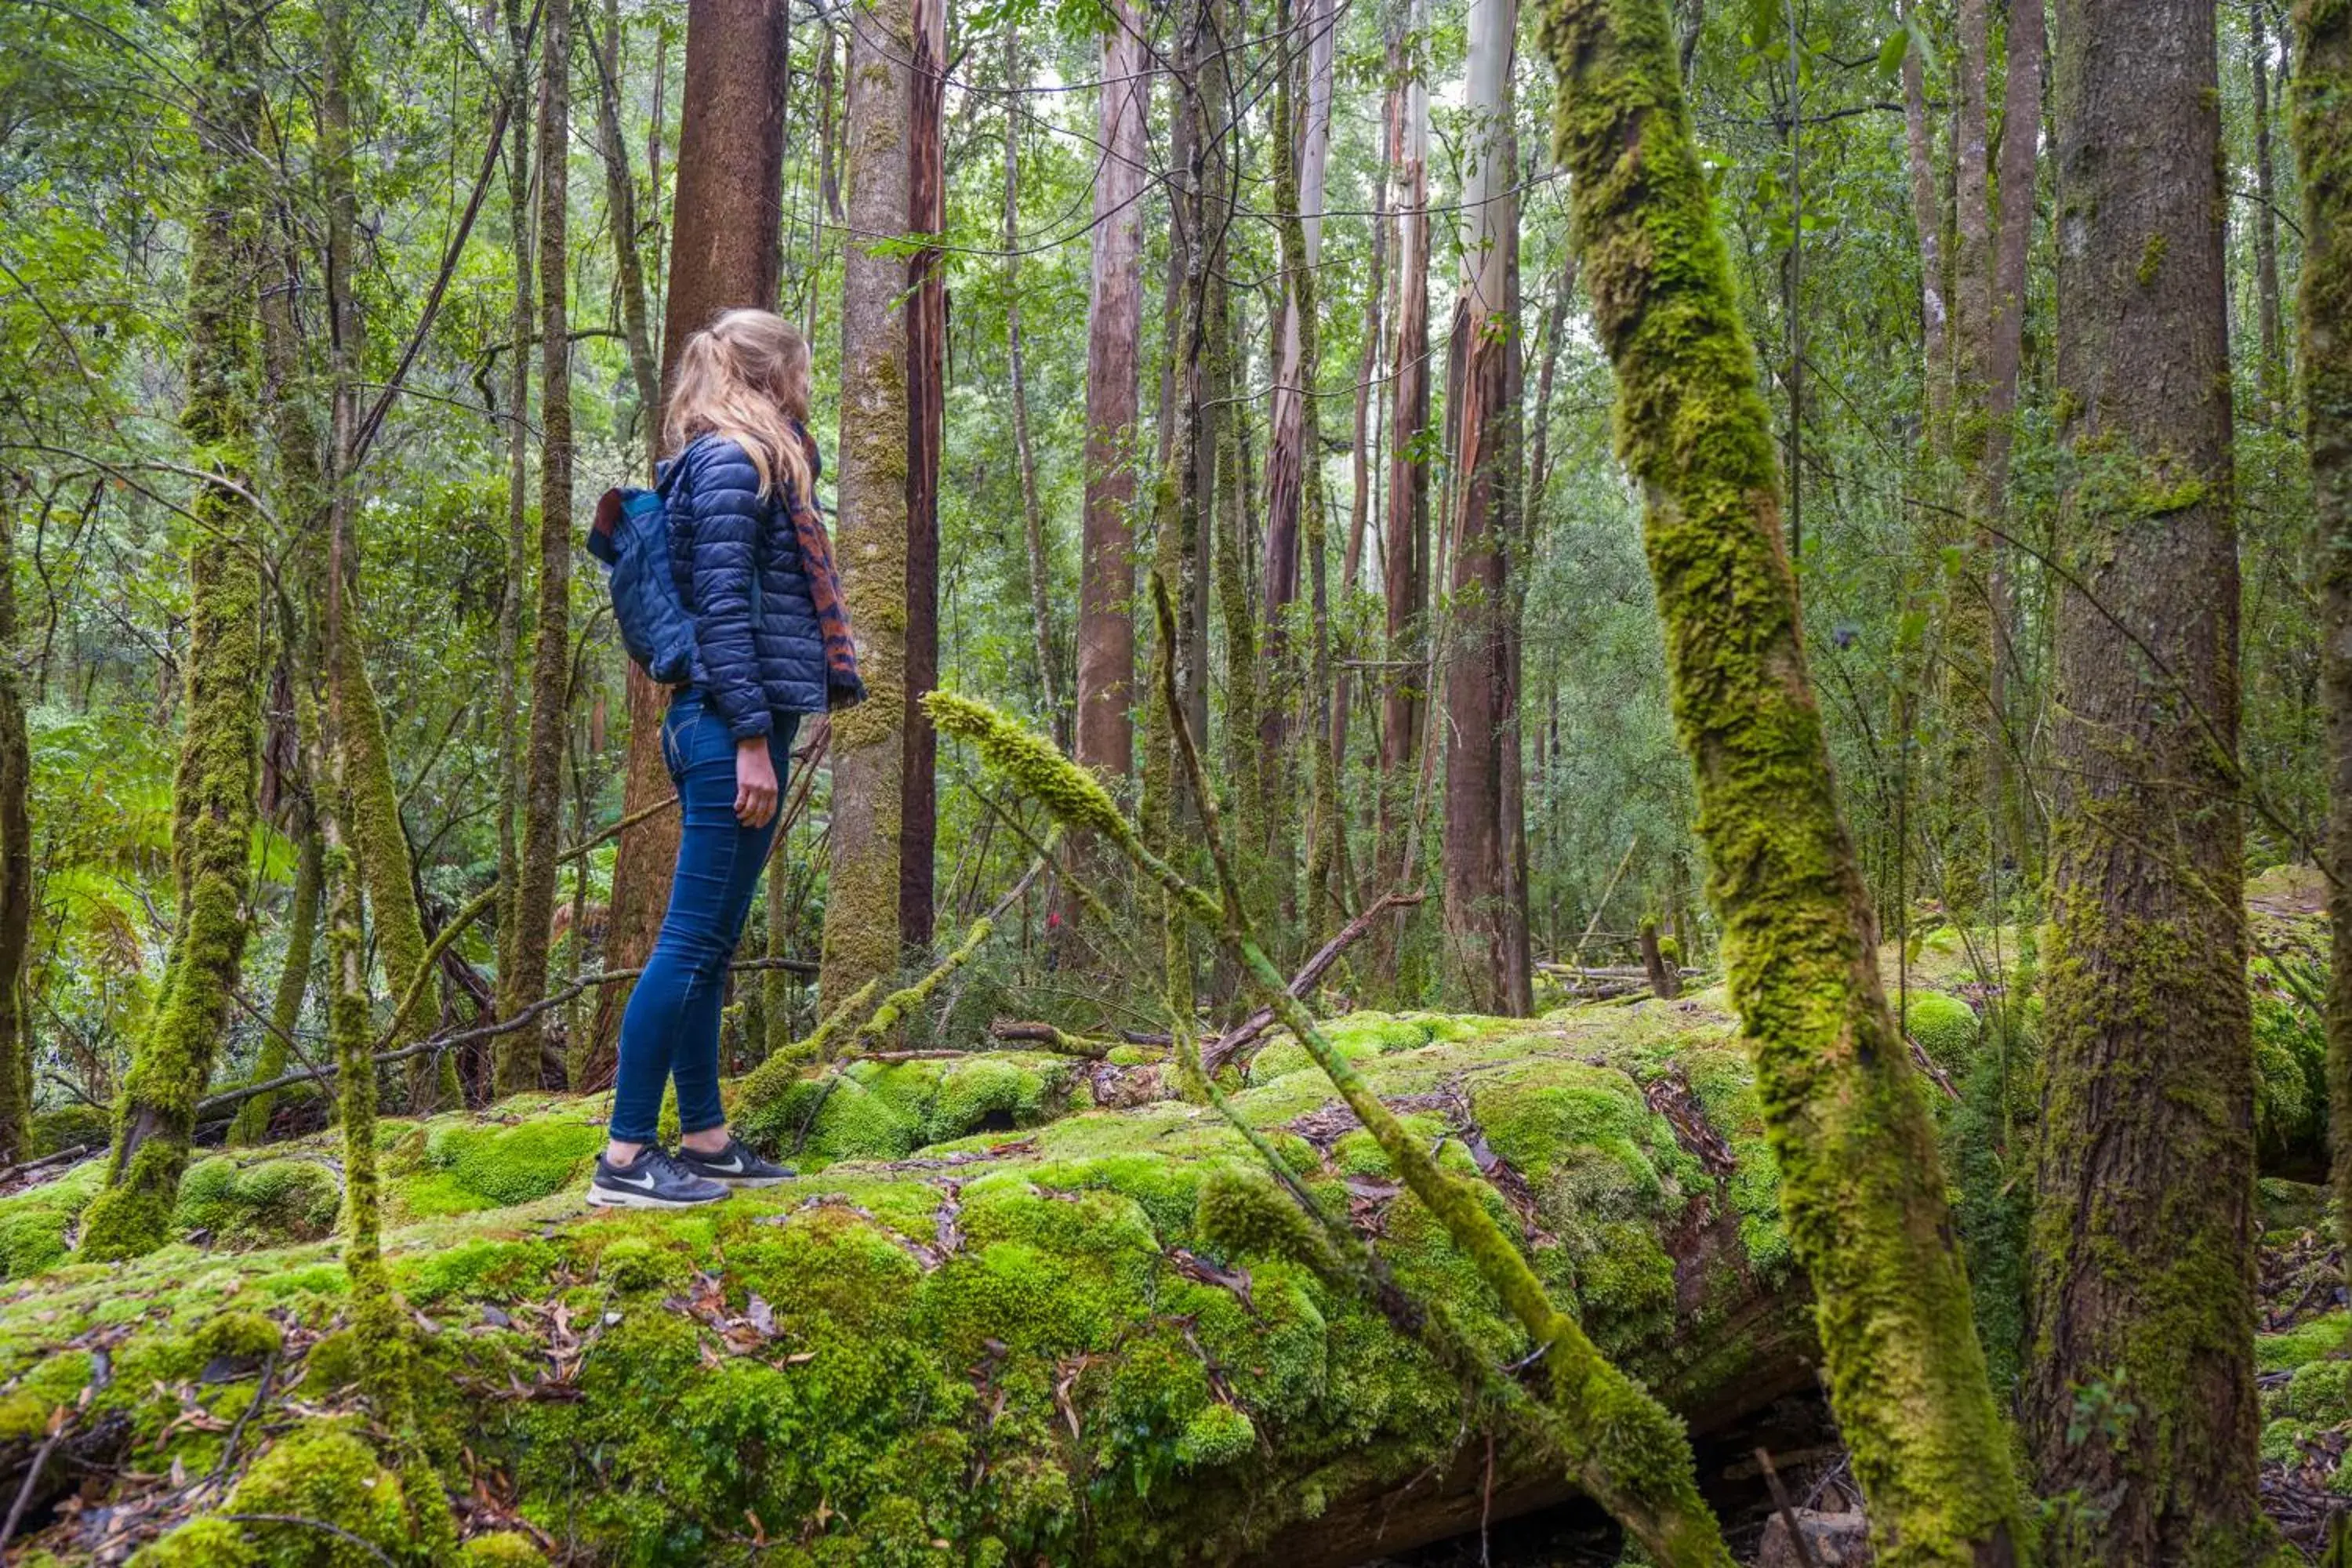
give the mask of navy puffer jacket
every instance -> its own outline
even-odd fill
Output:
[[[670,563],[683,605],[694,620],[697,645],[690,679],[738,740],[769,734],[778,714],[820,714],[828,710],[826,667],[819,622],[789,513],[777,499],[761,495],[758,471],[740,444],[725,437],[705,436],[693,441],[662,470],[665,479],[677,468],[667,499]]]

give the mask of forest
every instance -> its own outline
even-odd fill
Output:
[[[2352,1564],[2352,0],[5,0],[0,41],[0,1563],[189,1568],[478,1564],[1815,1567]],[[631,660],[589,530],[607,490],[652,483],[684,345],[736,308],[778,313],[809,343],[816,483],[866,700],[803,719],[779,773],[779,826],[716,1005],[728,1124],[789,1178],[686,1210],[594,1208],[632,984],[651,973],[688,807],[664,731],[672,690]]]

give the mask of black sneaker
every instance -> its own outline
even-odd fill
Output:
[[[725,1147],[715,1153],[706,1153],[682,1147],[676,1158],[678,1164],[697,1177],[734,1187],[758,1188],[776,1185],[796,1175],[793,1168],[767,1161],[732,1136]]]
[[[647,1145],[626,1165],[614,1165],[604,1154],[598,1157],[586,1198],[591,1205],[646,1208],[681,1208],[721,1201],[730,1195],[728,1186],[700,1178],[656,1145]]]

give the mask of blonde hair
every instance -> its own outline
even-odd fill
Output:
[[[777,495],[781,483],[789,484],[803,502],[814,501],[809,456],[797,425],[808,416],[811,354],[805,339],[793,326],[773,312],[749,308],[726,310],[687,341],[675,367],[663,428],[664,443],[673,456],[700,437],[716,434],[742,446],[759,473],[761,495]]]

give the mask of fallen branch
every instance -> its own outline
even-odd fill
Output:
[[[1003,1043],[1036,1045],[1052,1053],[1097,1060],[1105,1059],[1113,1047],[1112,1042],[1071,1036],[1047,1021],[1022,1021],[1000,1018],[992,1022],[989,1031],[992,1038]]]
[[[1382,894],[1309,958],[1286,988],[1293,998],[1304,999],[1349,947],[1367,934],[1381,917],[1391,909],[1421,903],[1426,895],[1391,890]],[[1261,1007],[1201,1053],[1203,1071],[1214,1075],[1268,1028],[1276,1019],[1273,1007]]]
[[[393,1063],[510,1033],[542,1015],[592,989],[641,977],[645,971],[642,966],[586,975],[506,1018],[464,1029],[441,1033],[404,1047],[376,1050],[369,1058],[375,1065]],[[322,1082],[337,1075],[338,1066],[332,1062],[309,1067],[261,1082],[249,1084],[207,1096],[197,1103],[197,1116],[202,1119],[256,1096],[310,1082]],[[814,977],[817,963],[803,959],[782,957],[739,960],[730,966],[732,973],[777,970]]]
[[[24,1162],[0,1169],[0,1184],[55,1165],[72,1163],[101,1152],[101,1147],[97,1145],[78,1145],[32,1160]]]

